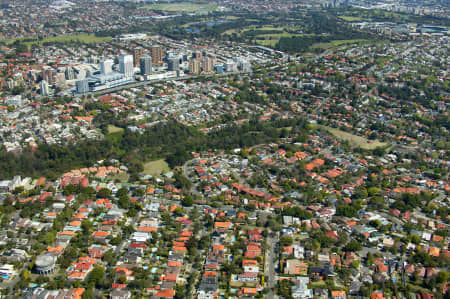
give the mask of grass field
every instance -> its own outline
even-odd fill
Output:
[[[256,43],[259,45],[264,46],[273,47],[278,43],[278,39],[274,39],[270,40],[256,40]]]
[[[151,161],[144,164],[144,169],[143,174],[148,174],[154,176],[159,176],[161,173],[169,171],[169,167],[167,163],[166,163],[164,159],[160,159],[160,160]]]
[[[382,142],[375,140],[371,142],[366,138],[349,133],[335,128],[333,128],[326,126],[320,125],[316,126],[326,130],[337,138],[341,140],[345,140],[349,142],[352,147],[360,147],[367,150],[372,150],[378,147],[384,147],[388,145],[388,143]]]
[[[241,19],[239,17],[235,16],[227,16],[223,17],[223,19],[232,20],[236,20]]]
[[[317,43],[312,46],[312,48],[318,48],[326,50],[329,49],[340,46],[349,44],[360,43],[367,41],[368,40],[362,39],[356,39],[352,40],[334,40],[330,42],[324,43]]]
[[[241,34],[245,33],[247,31],[255,30],[262,31],[266,31],[278,30],[280,31],[285,29],[285,27],[276,27],[269,25],[258,26],[254,25],[249,25],[251,26],[247,26],[237,29],[230,29],[222,33],[225,34],[231,35],[232,33],[236,33],[240,30]]]
[[[361,17],[345,16],[340,16],[339,18],[346,21],[351,22],[355,22],[363,20],[361,18]]]
[[[231,35],[231,34],[239,32],[238,31],[238,29],[230,29],[223,32],[223,34],[227,35]]]
[[[311,282],[310,285],[310,287],[314,289],[317,288],[321,288],[326,287],[326,283],[322,280],[318,280],[320,281]]]
[[[122,182],[128,182],[129,178],[129,176],[128,174],[124,172],[125,173],[120,173],[114,174],[110,176],[109,175],[109,179],[113,181],[118,180]]]
[[[47,37],[40,40],[37,39],[32,41],[25,41],[24,43],[29,47],[35,44],[40,44],[52,42],[59,43],[63,43],[78,42],[86,44],[99,43],[106,41],[109,41],[113,38],[109,37],[98,37],[94,35],[86,34],[78,34],[76,35],[66,35],[51,37]],[[4,42],[7,44],[11,44],[18,40],[28,40],[28,38],[25,39],[21,38],[16,39],[12,39],[0,40],[0,42]]]
[[[256,40],[256,44],[257,43],[264,46],[275,46],[282,37],[291,38],[291,37],[308,36],[313,36],[313,34],[294,34],[286,32],[282,32],[284,33],[266,34],[259,35],[256,37],[260,38],[264,38],[264,40],[258,39]]]
[[[124,130],[123,128],[117,127],[113,125],[108,125],[108,134],[119,133],[123,132]]]
[[[217,10],[218,6],[214,3],[197,3],[181,2],[179,3],[170,3],[158,4],[146,5],[142,7],[144,9],[164,11],[173,12],[189,12],[206,11],[211,12]]]

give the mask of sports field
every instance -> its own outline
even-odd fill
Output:
[[[199,12],[203,11],[210,12],[217,10],[218,6],[214,3],[197,3],[183,2],[178,3],[164,3],[158,4],[146,5],[142,7],[144,9],[164,11],[173,12]]]
[[[158,176],[165,172],[169,171],[169,167],[167,163],[164,159],[160,159],[160,160],[151,161],[144,164],[144,169],[143,174],[148,174],[154,176]]]
[[[38,39],[36,38],[32,39],[28,38],[24,38],[10,39],[0,40],[0,42],[3,42],[7,44],[11,44],[17,41],[21,41],[29,47],[36,44],[53,43],[62,43],[69,44],[72,42],[77,42],[85,44],[99,43],[112,40],[112,37],[98,37],[94,35],[88,34],[78,34],[74,35],[65,35],[50,37],[46,37],[42,39]]]
[[[360,147],[367,150],[372,150],[378,147],[384,147],[388,145],[389,144],[385,142],[381,142],[377,140],[370,140],[364,137],[352,134],[335,128],[333,128],[326,126],[320,125],[316,126],[326,130],[337,138],[341,140],[345,140],[349,142],[352,147]]]

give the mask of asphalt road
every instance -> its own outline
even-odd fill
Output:
[[[184,80],[193,79],[201,77],[207,78],[210,77],[225,77],[236,74],[246,74],[252,72],[228,72],[221,74],[215,74],[217,73],[206,75],[191,75],[178,77],[174,77],[144,81],[139,81],[133,82],[115,87],[87,93],[84,95],[95,94],[99,94],[101,95],[119,91],[125,89],[141,87],[147,85],[154,83],[172,81]]]
[[[275,286],[276,281],[275,280],[275,279],[275,243],[270,235],[267,239],[268,249],[266,256],[266,262],[265,269],[266,269],[265,273],[268,277],[268,281],[267,283],[269,290],[266,297],[270,299],[272,299],[276,298],[272,290]]]
[[[123,239],[121,243],[116,247],[115,254],[116,256],[120,256],[119,255],[124,245],[127,243],[128,239]],[[141,216],[141,211],[138,212],[138,213],[133,219],[130,224],[132,226],[134,226]]]

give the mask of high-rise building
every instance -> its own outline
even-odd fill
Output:
[[[124,74],[126,78],[127,77],[131,77],[135,74],[134,73],[133,56],[131,55],[125,54],[121,54],[119,58],[119,65],[120,73]]]
[[[65,71],[65,76],[66,80],[74,80],[75,78],[75,73],[72,67],[67,67]]]
[[[60,72],[56,74],[55,79],[55,83],[56,87],[60,88],[64,88],[66,84],[65,74],[62,72]]]
[[[239,59],[238,61],[238,65],[239,69],[240,69],[245,72],[247,72],[251,71],[251,63],[246,59]]]
[[[152,73],[152,57],[148,55],[144,55],[140,57],[140,69],[141,75],[148,75]]]
[[[189,64],[189,73],[194,74],[199,74],[201,70],[201,64],[200,60],[196,59],[192,59]]]
[[[100,70],[102,75],[108,74],[112,72],[112,68],[114,63],[113,60],[108,59],[110,60],[101,61],[100,64]]]
[[[47,68],[43,69],[41,74],[42,80],[44,80],[48,82],[50,84],[54,84],[55,81],[54,74],[53,70],[50,68]]]
[[[156,65],[162,64],[162,59],[164,55],[163,54],[163,50],[161,46],[152,46],[151,51],[152,62],[155,66]]]
[[[226,72],[235,72],[237,71],[237,67],[236,63],[232,60],[227,60],[227,61],[224,65]]]
[[[215,62],[214,58],[208,57],[203,57],[202,60],[202,70],[204,73],[208,73],[213,72],[214,68],[214,64]]]
[[[133,50],[133,56],[134,66],[136,67],[140,66],[140,58],[144,53],[144,49],[142,47],[138,47]]]
[[[192,54],[193,59],[201,59],[202,57],[202,53],[199,51],[193,52],[193,56]]]
[[[88,81],[87,79],[84,79],[76,81],[76,92],[79,94],[84,94],[89,92],[89,86]]]
[[[47,82],[48,81],[42,80],[40,84],[40,92],[42,96],[48,96],[49,94],[49,86]]]
[[[168,70],[171,71],[178,71],[179,69],[179,57],[172,56],[167,59],[168,63]]]

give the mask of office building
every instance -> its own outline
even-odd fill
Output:
[[[47,82],[48,81],[42,80],[40,84],[40,92],[42,96],[48,96],[49,94],[49,86]]]
[[[232,60],[228,60],[224,65],[226,73],[227,72],[235,72],[237,71],[237,67],[236,63]]]
[[[220,74],[224,73],[224,68],[223,64],[217,64],[219,65],[215,65],[215,67],[214,67],[216,72]]]
[[[152,57],[148,55],[144,55],[140,57],[140,69],[141,75],[148,75],[152,73]]]
[[[135,74],[134,73],[133,56],[131,55],[125,54],[121,54],[119,58],[119,65],[120,73],[124,74],[126,78],[127,77],[131,77]]]
[[[102,75],[104,75],[108,74],[112,72],[112,68],[114,63],[113,60],[107,60],[100,62],[100,71]]]
[[[193,59],[201,59],[202,57],[202,53],[199,51],[193,52],[193,56],[192,54]]]
[[[76,81],[76,92],[79,94],[84,94],[89,92],[89,88],[88,79],[84,79]]]
[[[66,80],[74,80],[75,78],[75,73],[73,68],[71,67],[67,67],[65,71],[65,76]]]
[[[178,71],[179,69],[179,57],[172,56],[167,59],[168,63],[168,71]]]
[[[248,60],[244,59],[239,59],[238,61],[238,65],[239,69],[245,72],[247,72],[251,71],[251,67],[252,67],[250,62]]]

